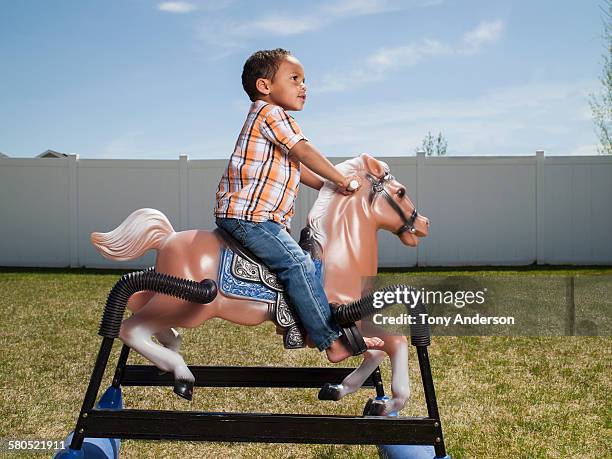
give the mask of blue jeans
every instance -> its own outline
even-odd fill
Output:
[[[279,281],[283,284],[286,293],[308,335],[320,351],[328,348],[334,340],[341,336],[341,330],[333,318],[327,298],[320,280],[316,277],[314,264],[309,254],[303,251],[282,225],[270,220],[265,222],[254,222],[238,219],[216,218],[217,225],[228,232],[262,261],[273,272],[277,275]]]

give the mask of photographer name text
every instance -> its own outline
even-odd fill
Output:
[[[397,316],[386,316],[380,313],[373,315],[372,319],[374,324],[379,325],[438,325],[442,326],[459,325],[515,325],[515,318],[511,316],[486,316],[478,314],[471,316],[465,316],[461,314],[457,314],[453,317],[447,316],[430,316],[427,314],[410,315],[405,313]]]

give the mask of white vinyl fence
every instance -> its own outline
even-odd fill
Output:
[[[405,248],[393,234],[380,231],[379,236],[379,262],[381,267],[556,264],[612,264],[612,157],[545,157],[542,151],[533,156],[513,157],[405,157],[378,158],[389,164],[392,174],[407,187],[408,193],[420,212],[431,220],[430,236],[421,240],[418,248]],[[176,230],[213,227],[214,192],[227,160],[190,160],[182,154],[178,160],[102,160],[69,158],[33,159],[0,158],[0,266],[140,268],[153,265],[154,254],[150,253],[135,261],[122,263],[106,261],[89,244],[90,232],[114,230],[133,210],[145,207],[157,208],[167,215]],[[292,231],[297,238],[316,195],[314,191],[301,186]]]

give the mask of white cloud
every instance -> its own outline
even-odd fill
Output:
[[[368,83],[384,79],[387,74],[395,68],[413,66],[427,57],[452,53],[452,49],[438,41],[426,39],[419,42],[392,48],[383,48],[366,58],[362,64],[358,67],[346,72],[331,73],[323,76],[321,83],[314,85],[313,92],[332,92],[343,91],[349,88],[353,89]]]
[[[338,16],[355,15],[362,15],[373,14],[398,8],[397,2],[393,2],[381,0],[342,0],[344,1],[331,2],[321,7],[321,13],[324,13]]]
[[[272,13],[256,19],[249,23],[248,27],[240,28],[243,34],[254,34],[258,31],[273,35],[283,36],[300,34],[322,28],[338,20],[346,17],[368,15],[391,11],[399,8],[397,2],[381,0],[342,0],[344,1],[324,3],[316,8],[312,8],[310,13],[297,15],[293,13]]]
[[[367,83],[384,79],[389,72],[399,68],[413,66],[426,58],[444,55],[457,55],[474,54],[480,51],[484,45],[493,43],[500,39],[503,33],[504,25],[501,20],[489,22],[483,22],[474,29],[464,33],[458,44],[446,44],[438,40],[426,39],[391,48],[382,48],[366,58],[352,70],[335,72],[323,76],[321,83],[313,86],[314,92],[334,92],[357,88]]]
[[[272,15],[263,17],[252,22],[247,27],[239,25],[239,31],[235,31],[245,36],[249,35],[256,31],[272,35],[282,36],[297,35],[319,28],[321,25],[320,21],[314,16],[299,17],[276,15]]]
[[[392,0],[341,0],[333,2],[324,2],[315,6],[308,4],[307,11],[297,11],[291,10],[269,13],[251,20],[242,22],[233,21],[222,18],[207,18],[206,22],[200,27],[198,34],[201,39],[210,45],[228,50],[234,50],[240,48],[252,37],[259,37],[263,34],[270,36],[287,36],[301,34],[321,29],[345,18],[383,13],[414,7],[426,7],[441,4],[444,0],[414,0],[410,1]]]
[[[407,65],[413,65],[417,63],[424,57],[450,53],[452,50],[447,46],[438,41],[426,39],[418,43],[392,48],[385,48],[381,49],[366,59],[366,64],[375,68],[384,69]]]
[[[503,22],[499,20],[494,21],[483,21],[474,29],[464,34],[462,38],[462,44],[457,50],[458,52],[473,53],[479,52],[482,46],[497,42],[502,36],[505,27]]]
[[[158,10],[166,12],[175,13],[188,13],[194,11],[196,8],[196,6],[188,2],[180,1],[170,1],[166,2],[162,2],[157,5]]]
[[[529,155],[542,148],[548,155],[585,154],[596,151],[590,147],[597,142],[590,119],[572,116],[588,107],[587,95],[598,83],[594,80],[572,82],[527,84],[492,88],[472,97],[432,100],[398,100],[393,103],[347,106],[325,114],[318,113],[310,118],[307,110],[298,116],[305,134],[327,155],[350,156],[366,151],[376,155],[412,155],[428,131],[435,133],[441,131],[449,143],[449,154],[462,155]]]

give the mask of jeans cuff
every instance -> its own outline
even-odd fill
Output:
[[[317,345],[317,347],[319,351],[323,351],[330,347],[333,341],[337,339],[342,336],[342,332],[334,332],[324,340],[321,344]]]

